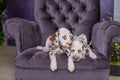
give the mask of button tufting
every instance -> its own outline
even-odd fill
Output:
[[[66,19],[65,17],[62,18],[64,22]]]
[[[71,7],[73,6],[69,7],[69,9],[71,12],[73,8]]]
[[[77,3],[80,3],[80,0],[76,0]]]
[[[61,12],[62,10],[62,8],[60,7]]]
[[[43,11],[46,11],[46,7],[44,7],[40,9]]]
[[[68,20],[68,17],[65,17],[66,20]]]
[[[65,17],[65,18],[66,23],[69,19],[68,17]]]
[[[56,18],[54,17],[50,17],[54,20]]]
[[[80,20],[83,18],[79,17],[79,21]]]
[[[63,17],[63,21],[65,21],[65,19],[67,18]]]
[[[60,7],[58,6],[57,5],[56,9],[60,14]]]
[[[86,6],[84,4],[83,6],[83,10],[86,10]]]
[[[78,16],[77,16],[74,18],[76,22],[79,22],[82,18]]]
[[[58,6],[57,5],[56,10],[60,10],[60,7]]]
[[[79,21],[79,17],[76,17],[75,21],[76,20],[77,23]]]
[[[46,10],[49,10],[49,7],[47,7]]]
[[[73,11],[74,10],[77,8],[73,7]]]

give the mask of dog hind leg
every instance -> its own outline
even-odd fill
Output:
[[[96,53],[92,53],[94,52],[90,49],[87,50],[89,50],[88,54],[90,58],[95,59],[98,57],[94,54]]]

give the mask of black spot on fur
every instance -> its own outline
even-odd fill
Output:
[[[65,35],[62,37],[65,41],[67,38],[67,36]]]
[[[79,53],[82,51],[79,49],[78,52]]]
[[[82,50],[84,50],[84,46],[82,46]]]
[[[71,52],[75,52],[74,48],[72,51],[71,49]]]
[[[87,49],[85,50],[88,55],[89,51],[89,50]]]

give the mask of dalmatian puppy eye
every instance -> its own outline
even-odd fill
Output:
[[[63,38],[65,41],[67,39],[66,35],[64,35]]]
[[[73,50],[72,48],[71,52],[75,52],[74,48]]]
[[[73,39],[73,36],[72,35],[68,36],[72,39]]]
[[[82,52],[79,48],[78,50],[78,53]]]
[[[84,50],[84,46],[82,46],[82,50]]]

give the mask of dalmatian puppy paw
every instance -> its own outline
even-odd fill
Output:
[[[51,64],[50,67],[51,71],[56,71],[57,69],[57,65],[55,64]]]
[[[72,72],[76,69],[75,68],[74,64],[70,63],[68,65],[68,69],[71,73]]]
[[[73,72],[75,69],[75,67],[72,57],[68,57],[68,71]]]

